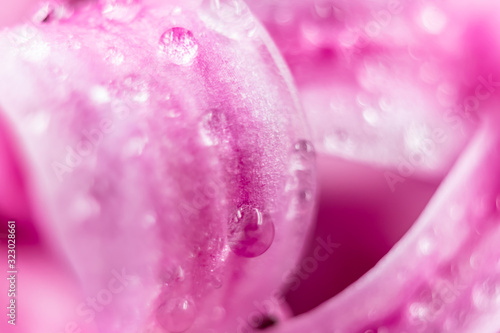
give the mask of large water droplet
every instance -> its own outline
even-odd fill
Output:
[[[195,319],[196,313],[196,309],[194,301],[189,297],[182,297],[180,298],[174,298],[167,300],[158,308],[156,316],[158,323],[169,332],[174,333],[184,332],[191,327]]]
[[[168,59],[171,62],[178,65],[190,65],[198,54],[198,44],[191,31],[180,27],[174,27],[164,32],[159,41],[160,46],[160,50]]]
[[[266,252],[273,242],[275,230],[274,229],[274,225],[270,219],[264,216],[259,209],[246,205],[244,205],[239,208],[234,217],[229,224],[228,242],[231,249],[237,255],[245,257],[255,257],[261,255]]]

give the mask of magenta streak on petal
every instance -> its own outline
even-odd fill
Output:
[[[500,256],[496,243],[499,235],[500,207],[500,180],[496,171],[500,164],[500,140],[496,127],[499,115],[490,115],[475,138],[461,157],[417,222],[393,249],[368,273],[337,296],[309,313],[298,317],[272,332],[301,332],[315,326],[315,332],[364,332],[370,329],[391,332],[498,332],[498,301],[500,286],[498,263]]]

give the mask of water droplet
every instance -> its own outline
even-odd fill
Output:
[[[308,189],[303,190],[299,191],[299,199],[300,203],[304,203],[303,204],[311,202],[311,201],[313,197],[312,191]]]
[[[178,65],[190,65],[198,55],[198,44],[191,31],[180,27],[174,27],[164,32],[160,39],[160,50],[168,59],[171,62]]]
[[[227,124],[226,118],[224,114],[218,110],[211,110],[202,118],[201,123],[200,134],[203,142],[205,145],[210,146],[216,145],[222,143],[226,134]]]
[[[295,143],[294,148],[295,152],[296,152],[301,155],[300,156],[305,158],[309,158],[314,155],[314,147],[312,143],[310,141],[306,140],[300,140]]]
[[[275,232],[273,223],[268,217],[264,216],[259,209],[246,205],[244,205],[239,208],[234,217],[229,223],[228,242],[231,249],[237,255],[245,257],[256,257],[266,252],[273,242]]]
[[[185,278],[185,273],[183,268],[179,265],[174,264],[169,267],[167,267],[163,268],[161,275],[161,280],[167,285],[174,283],[181,282],[183,282]]]
[[[183,297],[179,298],[174,298],[166,300],[158,309],[156,315],[156,319],[161,326],[169,332],[176,333],[184,332],[191,327],[195,319],[196,313],[196,307],[194,301],[189,297]]]

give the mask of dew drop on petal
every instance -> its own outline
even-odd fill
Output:
[[[194,301],[189,297],[183,297],[179,298],[174,298],[166,300],[158,309],[156,314],[156,318],[158,322],[167,332],[176,333],[184,332],[191,327],[195,319],[196,313],[196,307]]]
[[[308,189],[302,189],[304,190],[300,190],[298,196],[299,194],[299,199],[300,203],[305,204],[311,202],[313,195],[312,191]]]
[[[228,241],[231,250],[236,254],[243,257],[256,257],[261,255],[266,252],[273,242],[275,232],[273,223],[270,219],[263,215],[261,211],[248,205],[243,205],[238,210],[229,224]]]
[[[215,275],[211,275],[209,279],[209,282],[211,286],[215,289],[217,289],[221,288],[223,283],[221,278]]]
[[[180,27],[174,27],[164,32],[161,37],[159,42],[160,46],[160,50],[168,59],[171,62],[178,65],[190,65],[197,56],[198,54],[198,44],[191,31]]]
[[[301,157],[309,159],[309,158],[313,157],[315,153],[313,144],[310,141],[306,140],[300,140],[295,143],[294,148],[295,152],[299,154]]]

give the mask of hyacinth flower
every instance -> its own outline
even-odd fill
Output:
[[[27,282],[19,285],[17,330],[27,332],[248,332],[267,328],[271,332],[444,332],[497,332],[498,293],[496,240],[499,190],[495,172],[500,147],[496,127],[493,71],[495,40],[454,40],[465,49],[472,42],[476,53],[487,44],[492,56],[485,59],[473,52],[457,60],[451,46],[439,48],[446,36],[436,40],[415,31],[416,45],[433,51],[438,60],[453,59],[453,64],[436,68],[439,75],[459,76],[463,80],[483,74],[490,85],[459,84],[445,91],[460,99],[490,93],[471,122],[471,108],[443,115],[456,121],[440,121],[441,109],[430,107],[440,79],[433,88],[398,71],[386,75],[405,82],[412,90],[401,98],[425,102],[425,111],[412,110],[395,117],[401,106],[392,104],[393,117],[377,115],[384,126],[367,132],[350,105],[336,106],[337,123],[327,122],[333,117],[321,105],[332,90],[308,90],[318,101],[317,114],[311,113],[301,77],[285,49],[281,49],[295,76],[312,130],[312,140],[320,151],[392,168],[380,175],[395,192],[410,177],[447,177],[412,228],[378,265],[336,297],[293,319],[281,292],[294,279],[289,272],[297,268],[312,217],[315,186],[315,154],[290,74],[268,35],[243,3],[236,1],[103,1],[45,5],[30,22],[4,30],[0,38],[2,63],[0,88],[2,164],[3,191],[2,210],[3,220],[18,219],[20,277]],[[343,86],[365,106],[374,98],[372,89],[383,90],[394,84],[396,102],[401,82],[369,80],[369,72],[356,78],[367,85],[348,85],[348,79],[330,82],[328,88]],[[412,174],[401,174],[400,156],[417,156],[410,148],[420,151],[428,127],[437,124],[442,129],[428,160],[414,167]],[[393,40],[383,35],[369,47],[401,68],[427,74],[428,65],[422,67],[399,56]],[[324,138],[325,131],[336,131],[336,126],[351,126],[342,133],[365,150],[341,147]],[[323,261],[340,246],[328,236],[315,238],[315,260]],[[383,150],[385,143],[373,139],[372,133],[406,143]],[[313,78],[330,64],[319,63],[317,68],[303,68],[303,75]],[[453,66],[470,63],[471,59],[482,59],[477,68],[471,65],[465,76]],[[348,15],[368,11],[362,3],[345,10]],[[457,6],[456,17],[467,19],[468,6]],[[412,7],[400,16],[405,23],[418,10]],[[296,17],[310,13],[298,7],[289,7]],[[462,125],[464,138],[454,132],[457,123]],[[317,52],[299,45],[294,52]],[[377,154],[366,153],[370,139]],[[424,127],[404,128],[406,124],[424,123]],[[358,123],[363,132],[351,133]],[[258,15],[273,33],[264,15]],[[442,7],[441,16],[453,7]],[[351,69],[363,64],[353,61]]]

